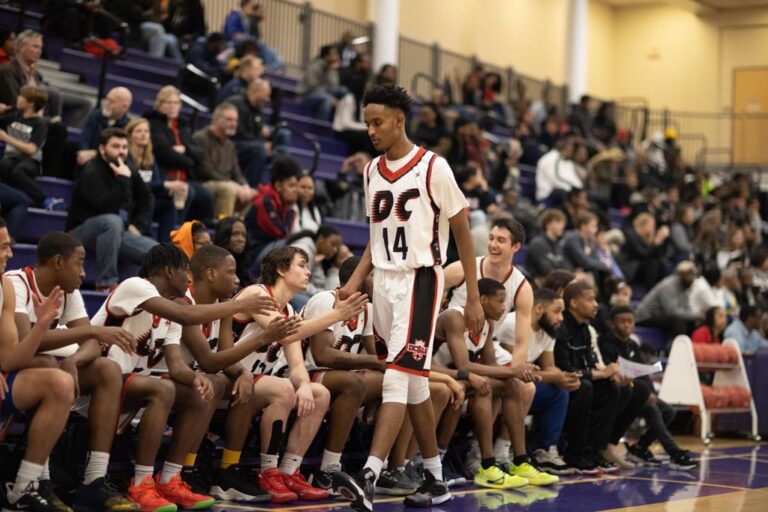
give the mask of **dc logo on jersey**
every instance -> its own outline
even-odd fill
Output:
[[[161,319],[159,316],[153,315],[152,318],[152,327],[153,329],[157,329],[159,327]]]
[[[407,202],[420,196],[420,192],[416,187],[402,192],[395,201],[392,192],[388,190],[377,191],[374,195],[372,201],[372,211],[371,220],[374,224],[382,222],[389,217],[394,206],[396,218],[403,222],[407,222],[411,215],[411,211],[405,209]]]
[[[476,346],[479,344],[480,340],[480,335],[478,334],[469,334],[468,336],[471,342]]]
[[[407,351],[410,352],[414,361],[420,361],[426,357],[427,353],[427,348],[426,343],[422,340],[415,340],[415,343],[407,343]]]

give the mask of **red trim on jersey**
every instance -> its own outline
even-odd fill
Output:
[[[433,258],[433,265],[442,265],[439,235],[439,218],[440,210],[433,199],[431,191],[431,180],[433,165],[438,156],[433,153],[428,165],[426,180],[427,191],[433,213],[432,238],[430,245]]]
[[[509,279],[515,270],[514,265],[511,265],[509,270],[503,279],[502,278],[501,284],[505,284]],[[481,258],[480,265],[480,277],[483,278],[485,277],[484,272],[484,262],[486,259],[485,255]]]
[[[9,277],[15,277],[22,281],[23,286],[26,292],[26,296],[25,305],[29,303],[30,299],[30,292],[29,287],[28,285],[20,275],[16,274],[10,274]]]
[[[420,146],[413,158],[400,169],[397,171],[393,171],[388,168],[385,155],[383,155],[379,158],[378,165],[378,171],[384,179],[390,183],[393,183],[413,169],[423,157],[426,153],[426,149]]]

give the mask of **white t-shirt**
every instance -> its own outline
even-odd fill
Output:
[[[109,296],[92,320],[93,325],[122,327],[137,339],[137,354],[128,354],[115,345],[111,346],[108,353],[108,358],[118,363],[123,374],[135,373],[141,375],[167,372],[167,366],[163,353],[163,347],[172,344],[180,345],[182,328],[179,324],[152,314],[139,308],[146,301],[160,295],[156,288],[147,279],[132,277],[121,283]]]
[[[555,339],[548,335],[541,327],[538,331],[530,330],[529,345],[527,363],[533,363],[540,357],[543,352],[553,352],[555,344]],[[506,315],[505,319],[500,324],[495,333],[495,337],[499,342],[514,346],[515,342],[515,334],[516,314],[513,312]]]
[[[15,307],[15,313],[27,314],[32,327],[37,321],[32,295],[38,297],[41,301],[47,298],[40,293],[35,277],[33,267],[27,267],[21,269],[9,271],[5,274],[13,284],[16,302]],[[70,322],[80,319],[89,319],[80,290],[75,290],[72,294],[64,294],[64,300],[49,329],[54,329],[64,327]],[[52,351],[44,352],[48,354],[63,357],[73,354],[78,350],[78,344],[72,344]]]
[[[535,196],[537,201],[542,201],[548,198],[554,189],[559,189],[569,191],[574,188],[583,189],[583,184],[577,172],[573,161],[564,159],[556,149],[552,149],[540,158],[537,164],[536,173],[536,192]]]

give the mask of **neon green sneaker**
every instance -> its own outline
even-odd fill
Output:
[[[499,489],[514,489],[523,487],[529,484],[528,480],[523,477],[510,474],[497,465],[493,465],[487,468],[480,467],[474,479],[475,484],[484,487]]]
[[[516,476],[526,479],[530,485],[541,486],[546,486],[555,484],[559,482],[559,477],[538,470],[527,462],[519,465],[510,464],[510,473]]]

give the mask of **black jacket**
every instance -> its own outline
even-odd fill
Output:
[[[642,353],[638,344],[634,340],[623,341],[618,338],[614,332],[607,332],[600,336],[598,341],[601,354],[605,364],[617,362],[619,357],[638,363],[644,364],[648,364]],[[648,375],[637,379],[645,383],[649,389],[653,390],[653,385]]]
[[[238,124],[236,133],[232,140],[238,141],[264,140],[261,132],[266,123],[266,119],[263,115],[260,107],[255,107],[251,106],[245,94],[244,93],[231,96],[224,101],[230,103],[236,107],[238,111]]]
[[[150,226],[152,215],[152,204],[151,193],[139,174],[133,168],[130,177],[116,176],[109,165],[98,155],[87,163],[75,185],[65,229],[69,231],[82,224],[91,217],[108,213],[119,214],[121,209],[127,213],[127,224],[132,224],[145,234]]]
[[[593,351],[591,334],[589,328],[589,323],[579,324],[570,312],[566,310],[563,314],[564,320],[557,337],[554,352],[556,366],[565,372],[572,372],[581,371],[586,379],[591,380],[591,372],[596,368],[597,358]]]
[[[168,117],[157,111],[150,111],[143,116],[149,120],[154,155],[163,180],[170,169],[181,169],[186,171],[189,179],[196,179],[195,172],[195,167],[200,155],[192,139],[192,134],[188,123],[183,119],[179,117],[179,134],[182,145],[187,149],[184,154],[177,153],[173,148],[176,144],[176,139],[168,124]]]
[[[554,241],[550,240],[544,233],[533,238],[527,248],[526,267],[532,277],[547,276],[552,270],[559,269],[572,269],[571,265],[565,257],[563,251],[563,242],[562,238]]]

